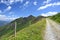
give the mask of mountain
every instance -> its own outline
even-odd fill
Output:
[[[60,23],[60,13],[57,14],[49,17],[50,18],[55,21],[59,23]]]
[[[44,31],[46,26],[46,21],[45,17],[41,16],[36,17],[32,15],[31,15],[27,17],[21,17],[13,21],[2,27],[0,27],[0,40],[43,40]],[[59,23],[60,23],[60,13],[57,14],[49,17],[47,18],[49,18]],[[16,38],[15,35],[15,22],[17,27],[16,28]]]
[[[0,26],[3,26],[7,24],[8,23],[10,22],[7,21],[0,21]]]
[[[47,24],[45,23],[45,18],[41,16],[35,17],[31,15],[27,17],[21,17],[4,26],[5,26],[0,28],[0,40],[8,40],[11,39],[11,40],[16,40],[14,36],[14,29],[15,29],[15,21],[17,26],[16,28],[17,36],[19,36],[20,35],[20,38],[18,37],[17,40],[22,40],[25,39],[26,40],[24,37],[24,33],[22,33],[22,32],[25,32],[26,33],[26,37],[29,34],[30,36],[33,31],[34,35],[36,34],[36,35],[40,35],[42,36],[41,34],[37,34],[43,32],[44,29],[45,27],[45,24]],[[41,39],[43,39],[42,37],[38,36],[39,39],[41,38]],[[38,31],[38,30],[41,30],[41,31]],[[27,34],[28,31],[29,33]],[[30,33],[29,31],[31,31]],[[33,37],[33,35],[31,37]],[[22,36],[22,39],[21,36]],[[35,37],[34,40],[35,40]],[[22,31],[22,32],[21,32]],[[21,34],[22,34],[22,35]],[[22,36],[23,35],[23,36]],[[36,36],[37,37],[37,36]],[[39,38],[40,37],[40,38]],[[21,39],[20,38],[21,38]],[[33,38],[32,39],[33,39]],[[29,40],[30,40],[30,39]]]

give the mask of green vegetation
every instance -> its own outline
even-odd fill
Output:
[[[47,20],[43,19],[37,22],[38,23],[33,24],[28,27],[21,30],[17,32],[17,36],[15,38],[11,36],[7,38],[2,39],[5,40],[10,40],[8,39],[13,40],[43,40],[44,33],[46,22],[46,21]]]
[[[55,21],[59,23],[60,23],[60,13],[57,14],[50,17],[50,18]]]
[[[28,17],[23,17],[25,18],[22,17],[15,20],[5,26],[0,29],[0,40],[43,40],[43,37],[45,28],[46,22],[45,18],[41,16],[35,17],[31,15]],[[17,22],[17,34],[16,35],[18,36],[14,37],[14,26],[14,24],[15,26],[14,22]]]
[[[31,15],[27,17],[22,18],[24,17],[22,17],[17,19],[6,25],[2,27],[0,27],[0,40],[43,40],[44,38],[43,39],[44,33],[44,32],[46,25],[46,21],[45,17],[41,16],[35,17]],[[49,17],[47,18],[49,18],[59,23],[60,23],[60,13],[57,14]],[[15,21],[17,24],[17,31],[16,29],[17,33],[15,38],[14,36],[14,31]]]
[[[16,21],[17,23],[17,31],[18,31],[30,25],[31,25],[31,20],[32,20],[36,17],[29,15],[31,16],[27,17],[22,18],[22,17],[15,20],[3,27],[0,31],[0,36],[1,38],[5,37],[9,37],[10,35],[14,34],[14,26]]]
[[[2,27],[0,27],[0,40],[43,40],[44,32],[46,25],[46,19],[42,16],[35,17],[31,15],[27,17],[22,18],[24,17],[22,17],[17,19],[6,25]],[[49,17],[49,18],[59,23],[60,23],[60,13],[57,14]],[[14,30],[15,22],[17,22],[17,31],[16,29],[17,33],[15,38],[14,36]]]

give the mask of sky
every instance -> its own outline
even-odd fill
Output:
[[[51,16],[57,14],[59,11],[60,13],[60,0],[0,0],[0,21],[7,21],[7,20],[11,21],[20,17],[26,17],[30,15],[37,16],[41,15],[44,16]]]

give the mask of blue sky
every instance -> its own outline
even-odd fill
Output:
[[[57,14],[59,11],[60,13],[60,0],[0,0],[0,20],[6,20],[4,21],[9,20],[13,20],[20,17],[25,17],[30,15],[39,16],[40,15],[45,16],[49,16]]]

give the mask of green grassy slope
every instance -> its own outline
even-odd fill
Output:
[[[27,31],[29,29],[30,26],[32,28],[36,30],[37,33],[37,29],[36,29],[38,26],[45,27],[43,25],[45,25],[45,21],[43,22],[41,21],[43,17],[42,16],[39,16],[39,17],[35,17],[31,15],[29,17],[24,17],[24,18],[21,17],[21,18],[19,18],[11,22],[12,22],[5,26],[0,30],[0,40],[8,40],[12,38],[14,39],[13,37],[14,37],[14,22],[16,21],[17,22],[17,32],[19,32],[19,34],[21,34],[21,36],[25,33],[22,34],[22,32],[21,33],[19,31],[24,30],[26,28],[26,32],[29,32]],[[17,39],[19,39],[19,37],[16,37]],[[19,36],[18,33],[17,33],[17,36]],[[34,28],[34,26],[37,26]],[[38,24],[40,23],[41,25]],[[12,37],[10,38],[10,36]],[[39,32],[39,30],[38,31]],[[40,21],[41,21],[41,22]],[[42,22],[42,23],[41,23]],[[43,23],[44,23],[44,24]],[[42,29],[41,29],[42,30]],[[33,32],[33,31],[32,31]],[[27,34],[27,33],[26,33]],[[12,36],[11,35],[12,35]],[[9,37],[9,38],[8,37]],[[24,38],[24,37],[23,38]]]
[[[19,18],[13,21],[9,24],[3,27],[0,31],[0,37],[4,37],[3,36],[6,35],[5,37],[8,37],[14,33],[14,25],[16,24],[14,24],[16,20],[17,24],[17,31],[18,31],[30,25],[31,25],[31,21],[36,18],[33,16],[28,16],[30,17],[20,18]]]
[[[59,23],[60,23],[60,13],[57,14],[50,17],[48,17],[55,21]]]
[[[1,39],[2,40],[43,40],[44,32],[46,24],[46,21],[47,20],[43,19],[34,24],[30,25],[30,26],[23,29],[19,31],[18,31],[16,35],[18,35],[16,37],[12,37],[14,35],[9,36],[11,37]]]

